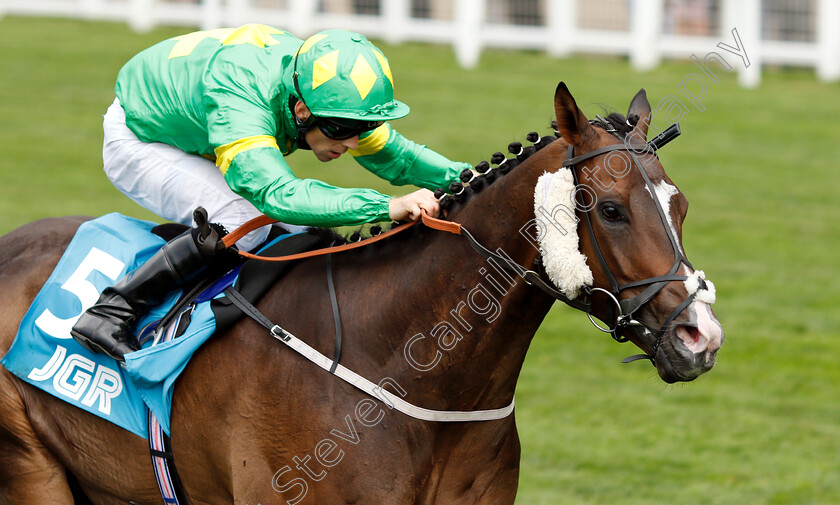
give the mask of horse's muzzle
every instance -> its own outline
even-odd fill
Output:
[[[724,334],[721,325],[714,316],[710,306],[702,302],[696,301],[687,308],[688,321],[678,322],[666,331],[656,356],[655,363],[660,376],[665,382],[690,381],[709,370],[714,366],[717,353],[721,346],[724,339]]]

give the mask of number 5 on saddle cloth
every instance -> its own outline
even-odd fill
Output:
[[[147,409],[155,414],[166,434],[170,432],[169,412],[175,381],[199,346],[215,332],[220,324],[227,325],[242,314],[217,303],[211,304],[212,293],[193,306],[189,318],[183,318],[179,333],[184,330],[183,337],[154,346],[148,340],[141,350],[127,355],[125,368],[108,356],[89,352],[70,337],[70,329],[81,314],[98,299],[100,292],[149,259],[167,241],[151,232],[156,224],[113,213],[82,224],[62,257],[23,318],[13,344],[0,363],[21,379],[65,401],[115,424],[143,438],[148,438]],[[315,247],[319,238],[307,233],[279,235],[270,245],[297,252]],[[177,291],[140,321],[138,328],[151,328],[174,307],[180,314]],[[292,265],[283,263],[265,267],[276,269],[267,276],[262,269],[259,276],[270,283]],[[226,276],[228,286],[236,279],[234,273]],[[254,292],[253,285],[246,285],[242,290]],[[237,289],[242,285],[242,279],[237,279]],[[262,294],[258,285],[255,296]]]

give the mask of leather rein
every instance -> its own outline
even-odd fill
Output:
[[[297,254],[274,257],[261,256],[239,250],[239,255],[251,259],[273,262],[290,261],[331,254],[363,247],[379,241],[408,229],[422,221],[424,225],[436,230],[463,236],[477,253],[486,259],[491,260],[522,278],[526,283],[538,287],[549,295],[579,310],[590,313],[591,305],[587,302],[577,299],[571,299],[552,286],[535,271],[522,266],[512,260],[503,253],[495,252],[482,245],[468,230],[458,223],[433,217],[423,212],[421,220],[404,223],[376,236],[343,245],[323,248]],[[242,225],[234,231],[228,234],[222,239],[227,248],[248,233],[260,227],[279,222],[266,216],[259,216]]]
[[[574,147],[570,146],[562,167],[572,170],[576,188],[580,183],[575,167],[580,163],[613,151],[628,151],[633,161],[633,165],[641,175],[653,199],[675,255],[675,262],[667,274],[620,285],[608,266],[597,240],[588,210],[582,212],[597,259],[611,286],[611,290],[595,287],[585,287],[582,296],[572,299],[554,287],[538,273],[515,262],[500,249],[493,251],[483,245],[461,224],[433,217],[424,212],[420,220],[430,228],[463,236],[478,254],[522,278],[527,284],[535,286],[553,298],[586,313],[593,325],[600,330],[611,335],[617,342],[626,342],[630,340],[619,334],[622,330],[632,327],[640,327],[647,338],[651,340],[651,353],[627,357],[623,363],[647,358],[654,363],[661,340],[673,319],[694,300],[696,293],[690,295],[674,309],[660,328],[655,332],[633,317],[638,310],[652,299],[670,282],[688,280],[687,276],[676,274],[682,264],[694,269],[679,247],[677,238],[672,235],[666,216],[657,198],[653,184],[636,156],[639,152],[650,152],[654,154],[662,147],[680,134],[679,124],[674,124],[659,135],[646,144],[633,146],[623,143],[603,147],[578,156],[574,156]],[[265,257],[239,250],[239,255],[251,259],[276,262],[297,260],[336,253],[363,247],[379,241],[415,226],[419,221],[404,223],[376,236],[350,243],[296,254],[276,257]],[[615,304],[609,308],[610,320],[615,319],[611,327],[604,327],[595,322],[592,315],[592,306],[588,296],[596,292],[605,293]],[[248,233],[263,226],[278,222],[274,219],[263,215],[247,222],[223,238],[224,246],[229,247]],[[630,298],[621,299],[620,295],[625,289],[647,286],[642,292]],[[701,279],[701,288],[706,287]]]

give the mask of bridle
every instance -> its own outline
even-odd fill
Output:
[[[653,330],[634,317],[635,313],[658,294],[670,282],[687,280],[688,276],[676,274],[683,264],[695,270],[683,253],[669,225],[668,220],[656,195],[655,187],[637,157],[636,153],[650,153],[656,155],[659,149],[681,134],[679,124],[674,124],[645,144],[630,145],[616,135],[623,143],[603,147],[578,156],[574,156],[574,147],[570,145],[562,167],[570,169],[573,175],[575,188],[580,188],[576,167],[581,163],[601,155],[616,151],[627,151],[633,161],[633,165],[641,175],[654,201],[658,214],[667,234],[676,259],[666,274],[635,281],[621,286],[608,266],[597,240],[589,213],[591,209],[581,210],[598,261],[611,286],[611,290],[595,287],[584,287],[582,296],[571,298],[555,288],[538,273],[522,266],[512,260],[500,250],[492,251],[483,246],[465,229],[459,226],[458,233],[464,236],[476,252],[521,277],[526,283],[537,287],[550,296],[586,313],[591,322],[597,329],[610,334],[617,341],[622,343],[630,341],[620,333],[629,327],[639,327],[650,342],[650,354],[639,354],[623,359],[625,363],[647,358],[654,364],[663,337],[672,322],[695,298],[699,290],[707,289],[704,280],[699,278],[699,289],[690,295],[672,311],[658,330]],[[608,320],[615,320],[611,326],[605,327],[595,322],[590,296],[598,291],[611,299],[614,305],[610,306]],[[643,291],[633,297],[621,299],[621,293],[626,290],[647,285]],[[424,224],[435,227],[426,220],[424,215]]]
[[[639,327],[650,343],[650,353],[637,355],[626,358],[624,362],[647,359],[654,363],[663,337],[672,322],[696,297],[697,292],[692,293],[672,311],[658,330],[654,330],[635,318],[635,313],[657,295],[669,283],[675,281],[686,281],[688,276],[677,274],[683,263],[693,271],[693,267],[681,250],[677,238],[669,225],[668,219],[656,195],[655,187],[638,159],[637,154],[646,153],[657,155],[657,150],[681,134],[679,124],[674,124],[645,145],[630,145],[611,131],[623,143],[603,147],[578,156],[574,156],[574,146],[569,146],[563,166],[572,171],[576,188],[580,187],[576,167],[583,162],[607,153],[617,151],[626,151],[632,160],[632,168],[636,168],[641,176],[652,198],[671,245],[675,258],[673,265],[666,274],[648,278],[620,285],[607,264],[595,234],[590,215],[592,208],[581,210],[595,254],[602,271],[610,283],[611,290],[596,287],[586,289],[587,296],[599,291],[608,296],[612,301],[607,319],[615,322],[609,327],[603,327],[594,320],[591,311],[587,312],[589,319],[596,328],[611,335],[617,342],[626,342],[630,340],[622,335],[622,331],[631,327]],[[634,296],[622,299],[621,294],[624,290],[646,286],[641,292]],[[706,289],[705,282],[699,278],[700,289]]]

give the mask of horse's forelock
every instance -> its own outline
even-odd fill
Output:
[[[590,120],[590,124],[598,127],[606,131],[614,134],[623,141],[633,130],[638,122],[639,118],[636,114],[628,117],[616,112],[611,112],[605,117],[597,115],[595,119]]]

